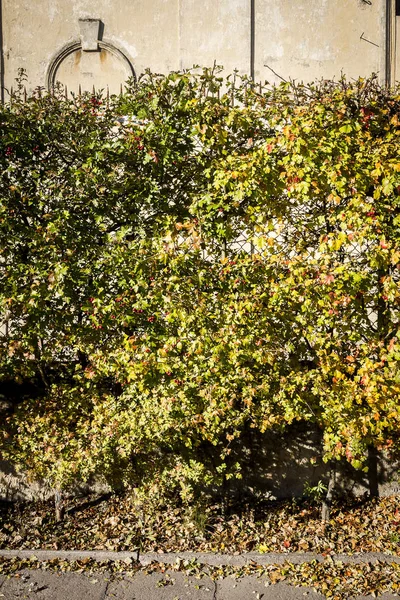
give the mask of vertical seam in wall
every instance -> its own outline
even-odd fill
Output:
[[[178,26],[177,30],[178,38],[178,54],[179,70],[182,70],[182,56],[181,35],[181,0],[177,0],[177,10]]]
[[[255,77],[255,0],[250,0],[250,77],[253,81]]]
[[[385,50],[386,54],[385,82],[388,87],[394,84],[393,77],[394,73],[396,57],[396,13],[394,4],[396,0],[386,0],[386,46]]]
[[[3,38],[3,4],[2,0],[0,0],[0,101],[4,103],[4,87],[5,83],[4,72],[4,61]]]
[[[392,0],[386,0],[386,43],[385,54],[386,52],[385,61],[385,82],[388,87],[391,83],[391,49],[392,43],[391,39],[392,35],[391,12],[391,8]]]

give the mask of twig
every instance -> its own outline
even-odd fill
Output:
[[[281,76],[273,69],[268,65],[266,64],[263,66],[266,67],[277,77],[283,81],[283,82],[288,83],[288,81]]]
[[[360,41],[361,40],[365,41],[379,48],[380,47],[379,45],[364,37],[364,32],[363,32],[360,37]]]

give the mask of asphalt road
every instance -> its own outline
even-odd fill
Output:
[[[175,600],[319,600],[326,598],[310,588],[295,588],[282,583],[267,586],[262,578],[247,577],[237,580],[230,577],[213,582],[207,575],[200,578],[173,571],[162,574],[158,573],[147,574],[140,572],[133,577],[110,577],[104,574],[98,575],[89,575],[81,573],[55,573],[38,570],[24,570],[9,577],[0,577],[0,599],[5,600]],[[391,600],[399,597],[385,594],[381,599]],[[357,600],[367,600],[366,596],[356,596]]]

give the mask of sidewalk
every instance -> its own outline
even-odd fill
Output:
[[[310,589],[289,587],[282,583],[266,587],[263,581],[253,577],[247,577],[237,581],[230,577],[214,583],[209,577],[198,578],[180,573],[150,574],[139,573],[133,578],[123,578],[113,581],[105,576],[90,576],[74,573],[55,574],[42,571],[23,571],[19,576],[8,579],[0,579],[0,599],[5,600],[27,599],[32,600],[248,600],[303,600],[309,596],[314,600],[321,600],[325,597],[315,593]]]
[[[228,578],[214,583],[209,577],[198,578],[191,576],[187,577],[181,573],[149,574],[139,573],[133,578],[123,578],[113,581],[104,576],[90,576],[74,573],[57,574],[40,571],[23,571],[19,576],[8,579],[0,579],[0,598],[4,600],[26,599],[31,600],[221,600],[257,600],[304,600],[306,592],[315,600],[324,599],[322,596],[304,588],[291,588],[283,584],[266,587],[263,582],[255,577],[248,577],[238,581]]]
[[[7,576],[0,576],[0,600],[197,600],[305,600],[324,600],[325,596],[315,592],[312,588],[290,586],[284,583],[270,584],[265,577],[256,575],[246,576],[236,579],[232,576],[223,576],[214,581],[207,575],[207,567],[214,567],[218,564],[241,566],[263,562],[265,565],[282,564],[286,561],[297,562],[324,561],[324,557],[309,553],[302,555],[241,555],[237,556],[217,555],[199,555],[187,553],[178,556],[183,560],[192,560],[196,558],[201,567],[197,574],[189,574],[166,568],[165,572],[151,572],[147,573],[142,570],[131,576],[120,574],[96,573],[92,574],[72,572],[57,573],[38,569],[23,569]],[[60,560],[90,558],[96,557],[96,560],[128,560],[133,556],[128,553],[36,552],[28,551],[18,551],[12,552],[0,551],[0,556],[17,556],[23,558],[35,556],[40,560],[51,560],[55,558]],[[381,563],[400,562],[399,557],[377,554],[346,557],[340,557],[343,563],[370,563],[378,559]],[[157,556],[159,562],[174,564],[178,555],[143,555],[142,565],[154,564],[154,557]],[[391,600],[399,597],[388,594],[381,596],[384,600]],[[371,596],[356,596],[357,600],[372,600]]]

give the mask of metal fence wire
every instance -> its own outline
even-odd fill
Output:
[[[204,261],[217,262],[224,258],[232,259],[239,256],[270,256],[273,252],[279,257],[281,265],[299,255],[304,263],[317,268],[320,257],[320,245],[322,236],[333,232],[322,222],[318,221],[318,217],[322,215],[322,211],[311,198],[309,205],[294,201],[283,219],[277,220],[273,226],[250,225],[238,219],[230,225],[235,232],[230,239],[203,237],[200,231],[180,231],[174,240],[175,252],[201,251]],[[370,266],[369,255],[372,250],[376,240],[351,241],[349,237],[346,242],[334,255],[334,260],[348,269],[363,273],[370,277],[371,285],[365,300],[364,313],[369,325],[373,328],[377,328],[381,289],[382,272]],[[234,77],[230,83],[230,88],[214,88],[205,84],[202,94],[206,97],[220,97],[222,93],[230,94],[231,107],[239,106],[246,107],[250,93],[263,96],[267,90],[271,91],[271,86],[267,83],[244,82]],[[96,96],[103,95],[107,106],[111,103],[110,89],[100,90],[93,89],[85,93],[79,85],[76,93],[61,85],[50,91],[38,87],[32,94],[39,98],[47,94],[61,94],[67,99],[78,99],[86,93]],[[3,95],[11,105],[17,96],[19,101],[27,102],[30,98],[25,85],[19,85],[18,89],[3,90]],[[392,303],[386,307],[391,321],[400,320],[400,308]],[[1,335],[8,335],[9,323],[6,317],[0,325]],[[400,283],[399,269],[393,268],[390,274],[396,284]],[[121,117],[128,123],[136,117]],[[118,96],[125,94],[122,84]]]

